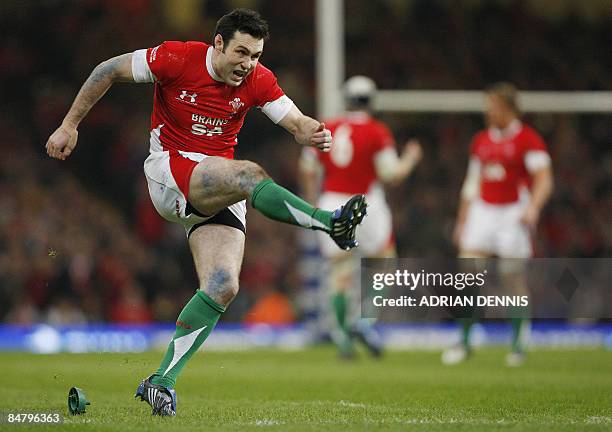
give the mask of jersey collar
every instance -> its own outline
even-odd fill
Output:
[[[506,128],[502,129],[493,127],[489,128],[489,135],[492,141],[499,142],[505,139],[510,139],[514,137],[521,131],[522,127],[522,122],[517,119],[513,119],[510,123]]]
[[[366,123],[370,120],[370,115],[365,111],[347,111],[345,115],[345,116],[350,122],[357,123]]]
[[[214,70],[212,63],[212,59],[213,49],[215,49],[211,46],[209,46],[207,50],[206,57],[206,65],[207,71],[211,77],[212,78],[216,81],[220,82],[224,82],[216,73]]]

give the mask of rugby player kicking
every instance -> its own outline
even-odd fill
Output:
[[[259,62],[269,32],[267,23],[256,11],[237,9],[222,17],[217,23],[212,45],[195,41],[183,42],[167,41],[158,46],[121,55],[103,62],[95,68],[80,90],[61,125],[49,138],[46,147],[49,157],[65,160],[75,148],[77,141],[77,127],[89,111],[114,82],[154,83],[155,88],[150,137],[150,154],[143,165],[152,202],[162,217],[185,226],[199,281],[196,293],[177,318],[175,334],[157,371],[139,384],[135,396],[151,405],[153,415],[172,416],[176,413],[175,381],[187,362],[209,335],[239,289],[239,276],[245,244],[246,202],[271,219],[327,233],[341,249],[347,250],[357,246],[354,231],[365,215],[366,204],[364,195],[355,195],[336,211],[326,211],[313,207],[273,181],[261,166],[249,161],[233,159],[238,133],[250,108],[259,107],[273,122],[288,130],[299,144],[329,151],[332,133],[321,123],[303,114],[277,84],[276,76]]]

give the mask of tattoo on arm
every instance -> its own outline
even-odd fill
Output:
[[[70,127],[76,128],[89,111],[106,92],[115,81],[133,81],[131,74],[131,53],[112,58],[99,64],[92,72],[81,88],[63,122]]]

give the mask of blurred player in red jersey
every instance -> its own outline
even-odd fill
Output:
[[[347,113],[326,123],[333,134],[333,144],[330,153],[321,153],[304,149],[300,164],[305,191],[308,198],[314,200],[321,190],[317,204],[322,208],[335,208],[338,203],[355,194],[366,194],[369,214],[357,231],[357,239],[361,245],[357,254],[339,251],[324,237],[320,238],[321,255],[331,260],[327,284],[332,293],[332,305],[336,317],[337,329],[331,334],[340,348],[341,356],[347,358],[354,356],[354,338],[363,342],[373,355],[381,355],[381,345],[371,325],[371,320],[357,319],[360,310],[358,282],[359,258],[364,257],[375,258],[396,257],[396,252],[392,226],[391,212],[385,198],[383,184],[397,184],[407,177],[422,158],[422,148],[416,140],[409,141],[398,158],[395,141],[388,127],[370,116],[371,101],[377,86],[371,79],[363,76],[355,76],[346,81],[344,88]]]
[[[468,169],[461,194],[461,201],[453,237],[459,249],[459,256],[463,258],[482,258],[495,256],[510,259],[500,261],[499,271],[505,288],[511,288],[517,294],[527,295],[527,287],[521,260],[511,260],[529,258],[533,255],[531,235],[535,230],[542,209],[552,193],[553,183],[551,160],[544,141],[534,129],[521,122],[516,88],[510,83],[496,83],[486,90],[485,111],[488,128],[476,134],[472,142]],[[529,329],[529,321],[523,311],[512,319],[512,349],[506,358],[507,365],[519,366],[524,360],[525,339]],[[462,321],[462,343],[442,353],[442,361],[447,364],[455,364],[464,360],[470,355],[469,334],[474,320],[466,318]]]
[[[253,162],[232,160],[238,133],[250,108],[259,107],[273,122],[288,130],[299,144],[328,152],[332,134],[323,123],[304,115],[282,91],[273,73],[259,62],[269,32],[267,23],[258,13],[245,9],[238,9],[220,18],[214,33],[212,45],[194,41],[184,42],[169,41],[152,48],[142,49],[110,59],[97,66],[80,90],[61,125],[51,136],[46,144],[47,154],[64,161],[76,147],[77,127],[94,105],[115,82],[155,83],[154,105],[151,118],[150,153],[144,165],[150,196],[157,210],[165,219],[182,224],[186,230],[199,281],[198,290],[179,315],[174,336],[157,372],[141,382],[135,395],[150,404],[155,415],[176,415],[175,381],[183,367],[212,331],[222,313],[238,292],[238,280],[243,257],[246,226],[246,200],[266,216],[279,221],[326,232],[341,249],[349,249],[355,246],[355,229],[365,214],[365,201],[362,195],[355,196],[335,212],[315,208],[272,181],[263,169]]]

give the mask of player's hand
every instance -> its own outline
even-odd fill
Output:
[[[47,153],[50,157],[61,160],[65,160],[72,152],[76,146],[78,137],[78,131],[74,128],[70,128],[62,125],[50,136],[46,144]]]
[[[532,206],[528,206],[520,218],[520,222],[526,226],[531,230],[535,230],[540,216],[540,211],[536,208]]]
[[[309,143],[310,146],[315,147],[324,152],[329,152],[331,147],[332,137],[331,131],[325,128],[325,124],[321,122],[310,138]]]
[[[421,145],[418,140],[413,138],[406,142],[406,146],[404,150],[409,158],[412,160],[415,165],[421,161],[423,157],[423,150]]]

